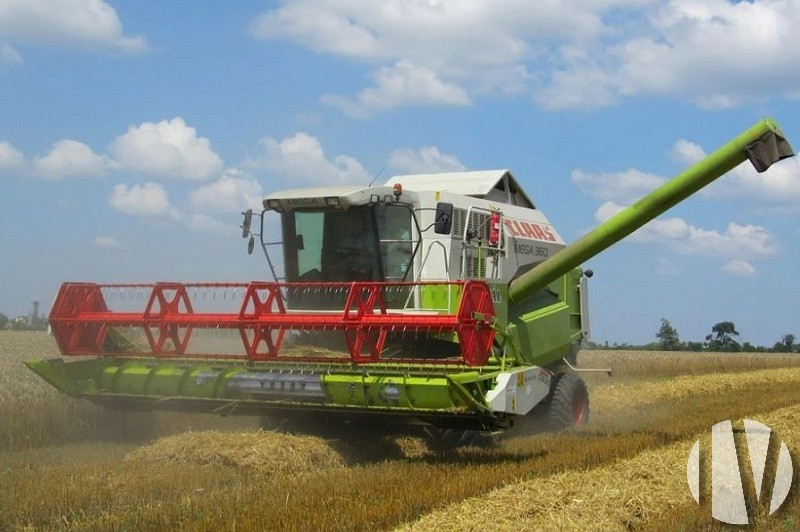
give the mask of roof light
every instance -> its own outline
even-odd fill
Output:
[[[280,200],[278,199],[268,199],[264,201],[265,205],[266,208],[270,210],[280,211],[281,206],[280,204]]]
[[[329,196],[324,198],[325,200],[325,204],[328,206],[337,207],[337,209],[340,205],[340,200],[338,196]]]
[[[395,201],[398,201],[403,192],[401,183],[395,183],[393,186],[393,192],[395,197]]]

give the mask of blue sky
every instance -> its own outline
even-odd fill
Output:
[[[774,116],[797,147],[800,142],[800,4],[793,0],[685,0],[401,1],[291,0],[283,2],[149,2],[82,0],[3,0],[0,4],[0,246],[5,280],[0,311],[12,316],[27,313],[31,301],[39,299],[46,310],[62,281],[248,280],[266,278],[266,267],[259,255],[247,256],[237,229],[240,209],[258,207],[260,195],[289,186],[366,182],[398,174],[466,169],[509,168],[568,242],[764,116]],[[669,319],[684,339],[700,340],[717,321],[733,320],[745,341],[770,345],[789,332],[799,335],[800,164],[793,158],[759,176],[743,166],[586,265],[597,273],[590,283],[594,340],[638,343],[652,340],[662,317]]]

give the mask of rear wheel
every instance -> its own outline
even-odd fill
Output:
[[[562,373],[554,375],[551,387],[551,393],[546,410],[546,422],[549,430],[558,431],[566,430],[570,428],[584,425],[589,421],[590,404],[588,391],[584,381],[574,373]]]

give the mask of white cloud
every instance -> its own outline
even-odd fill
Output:
[[[8,44],[2,44],[0,47],[0,70],[6,67],[23,64],[24,60],[17,50]]]
[[[96,247],[105,248],[116,248],[120,247],[120,243],[115,237],[111,236],[99,236],[93,239],[93,243]]]
[[[134,185],[130,187],[124,184],[119,184],[114,187],[110,200],[112,207],[126,214],[144,217],[153,217],[169,215],[172,210],[168,199],[166,190],[160,185],[153,183],[147,183],[143,185]]]
[[[374,76],[376,85],[362,90],[353,98],[340,95],[325,94],[321,97],[320,102],[341,108],[348,115],[359,118],[364,118],[375,112],[403,106],[429,105],[467,106],[472,103],[466,91],[458,85],[441,80],[437,74],[425,67],[412,64],[406,61],[401,61],[390,67],[381,67]]]
[[[757,202],[765,201],[777,205],[787,205],[793,207],[797,213],[797,203],[800,199],[800,158],[794,157],[775,164],[765,172],[759,174],[748,161],[743,163],[704,189],[703,194],[710,197],[729,198],[747,198],[751,205]],[[695,143],[682,139],[677,142],[672,151],[675,158],[686,165],[694,164],[706,156],[705,150]]]
[[[180,116],[169,120],[163,120],[157,123],[145,122],[137,126],[130,126],[125,134],[121,135],[110,146],[111,153],[122,167],[141,174],[157,178],[168,178],[194,180],[203,180],[219,173],[222,168],[222,159],[212,150],[210,141],[203,137],[198,137],[195,128],[188,126]]]
[[[671,153],[673,158],[680,163],[687,166],[695,164],[706,157],[706,153],[700,145],[685,139],[679,139],[672,148]]]
[[[640,0],[569,2],[561,0],[490,2],[424,2],[409,0],[389,0],[382,2],[360,2],[352,0],[289,0],[279,7],[262,13],[252,21],[250,29],[255,38],[291,41],[315,51],[351,58],[378,67],[373,72],[375,86],[363,90],[354,97],[326,95],[322,101],[339,106],[349,113],[360,116],[403,105],[469,105],[471,92],[521,93],[534,77],[528,67],[548,56],[548,47],[555,42],[579,40],[604,33],[602,15],[610,9],[639,4]]]
[[[248,208],[259,207],[263,198],[263,190],[260,184],[252,177],[245,177],[241,171],[234,169],[230,169],[218,180],[202,187],[190,194],[190,203],[194,209],[201,211],[234,214]]]
[[[0,141],[0,171],[17,169],[22,167],[24,163],[24,157],[22,153],[17,150],[7,141]]]
[[[691,101],[705,108],[725,108],[778,96],[796,98],[800,91],[800,71],[786,66],[800,63],[800,34],[795,30],[800,24],[800,5],[794,0],[756,0],[745,2],[722,0],[669,0],[653,4],[653,9],[643,11],[638,24],[618,27],[598,42],[564,46],[557,52],[553,70],[546,75],[549,79],[539,96],[540,103],[553,107],[585,107],[588,99],[589,105],[607,105],[622,97],[642,95],[669,96]]]
[[[130,187],[124,184],[120,184],[114,187],[109,203],[114,208],[126,214],[137,217],[166,219],[197,231],[217,233],[234,233],[237,229],[235,224],[225,224],[206,214],[188,212],[184,209],[175,207],[169,201],[167,192],[161,184],[147,183],[143,185],[134,185]],[[95,243],[100,246],[96,238]]]
[[[731,275],[738,276],[752,276],[756,274],[756,268],[748,262],[743,260],[732,260],[722,267],[722,271]]]
[[[584,38],[604,31],[599,15],[612,8],[641,3],[637,0],[624,0],[605,2],[579,2],[559,0],[542,0],[534,3],[519,1],[494,2],[486,1],[465,2],[445,1],[388,0],[381,2],[362,2],[354,0],[288,0],[279,7],[260,14],[251,22],[251,31],[256,38],[289,40],[316,51],[369,61],[407,59],[418,64],[441,67],[444,72],[461,73],[502,67],[522,61],[530,51],[531,43],[563,38]]]
[[[3,0],[0,4],[0,38],[52,45],[110,49],[126,53],[140,52],[147,48],[146,38],[139,36],[125,36],[122,25],[115,9],[102,0]]]
[[[253,35],[262,39],[285,39],[300,42],[314,50],[354,57],[369,58],[379,55],[380,43],[370,30],[353,23],[346,14],[336,12],[335,6],[325,9],[316,2],[289,2],[280,8],[260,14],[251,22],[250,29]]]
[[[32,170],[35,177],[41,177],[49,179],[82,178],[102,177],[107,174],[111,162],[105,156],[95,154],[89,146],[80,142],[69,139],[64,139],[55,143],[47,154],[33,159]]]
[[[700,191],[704,197],[726,198],[747,198],[749,207],[768,206],[789,212],[798,212],[798,203],[800,199],[800,158],[794,157],[777,163],[760,175],[747,160]],[[587,172],[576,168],[572,173],[572,180],[582,191],[598,199],[627,205],[666,181],[663,177],[634,169],[613,173]],[[707,153],[700,145],[685,139],[678,139],[670,151],[671,157],[683,166],[690,166],[705,158]]]
[[[289,41],[317,52],[350,58],[368,65],[377,83],[353,96],[327,96],[323,99],[358,117],[402,105],[458,105],[486,92],[519,94],[532,93],[537,104],[549,108],[586,108],[613,104],[621,98],[652,95],[690,100],[704,107],[721,108],[778,96],[800,98],[800,70],[788,66],[800,63],[800,4],[795,0],[665,0],[571,1],[563,0],[474,2],[399,0],[361,2],[354,0],[286,0],[278,7],[263,12],[252,21],[250,29],[255,38]],[[429,90],[415,90],[404,100],[389,87],[402,84],[383,79],[428,80]],[[417,73],[402,72],[397,65],[413,65]]]
[[[314,137],[303,132],[299,132],[292,136],[278,141],[272,138],[265,138],[260,140],[265,152],[261,157],[248,161],[248,165],[257,170],[265,170],[289,182],[299,181],[305,183],[334,185],[352,183],[369,183],[369,175],[363,167],[355,158],[344,155],[337,155],[333,159],[329,159],[318,140]]]
[[[452,172],[466,170],[466,168],[454,155],[450,155],[443,153],[435,146],[425,146],[416,151],[409,148],[402,148],[394,151],[390,158],[389,164],[393,167],[411,174],[426,173]]]
[[[587,172],[579,169],[573,170],[571,177],[573,182],[584,192],[600,200],[611,201],[622,203],[630,203],[648,193],[664,183],[665,179],[658,175],[647,173],[632,168],[621,172],[613,173],[597,173]]]
[[[665,244],[678,253],[689,255],[699,255],[734,258],[742,257],[765,258],[774,256],[779,251],[774,238],[764,227],[753,225],[741,225],[731,221],[723,232],[700,228],[690,224],[680,217],[657,218],[636,231],[629,239],[632,242],[650,244]],[[597,210],[595,217],[598,222],[604,222],[625,207],[613,202],[606,202]]]

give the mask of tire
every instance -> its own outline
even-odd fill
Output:
[[[548,400],[545,416],[548,430],[553,431],[562,431],[585,425],[589,421],[590,404],[588,391],[584,381],[574,373],[562,373],[554,375],[551,385],[551,396]]]

